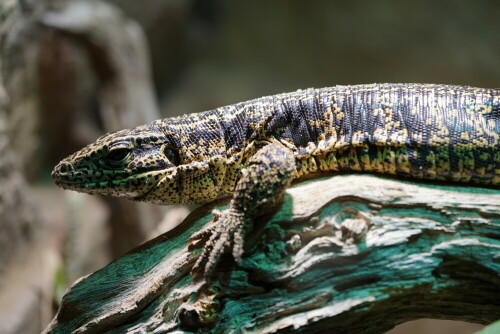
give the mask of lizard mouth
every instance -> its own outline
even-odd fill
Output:
[[[75,170],[70,164],[58,164],[51,173],[52,178],[57,185],[62,187],[67,186],[79,186],[103,184],[107,182],[115,182],[124,180],[131,177],[130,173],[117,171],[96,171],[89,169],[83,169]],[[92,180],[92,178],[102,178],[101,180],[97,181]]]
[[[78,171],[66,169],[61,170],[57,165],[51,174],[56,185],[62,188],[92,194],[112,195],[114,196],[127,197],[138,200],[153,191],[164,176],[171,174],[170,168],[164,169],[150,170],[139,173],[108,171],[99,171],[98,174],[106,179],[91,179],[92,171],[95,175],[95,171],[85,170],[78,170]]]

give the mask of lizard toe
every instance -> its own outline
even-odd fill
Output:
[[[232,255],[238,264],[243,253],[244,237],[246,229],[246,219],[241,215],[237,215],[229,211],[224,211],[220,217],[217,225],[210,229],[210,236],[206,242],[202,252],[201,253],[191,272],[192,276],[197,277],[203,276],[208,278],[212,275],[221,259],[222,255],[232,249]],[[201,234],[198,231],[196,235]]]
[[[212,212],[213,218],[208,227],[204,228],[197,232],[196,232],[190,236],[189,240],[190,246],[192,245],[203,245],[209,239],[216,229],[216,225],[214,225],[219,219],[223,214],[223,211],[222,211],[215,209]],[[194,248],[199,248],[199,246],[198,247],[194,246]]]

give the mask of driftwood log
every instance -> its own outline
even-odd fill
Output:
[[[210,281],[194,281],[188,273],[200,252],[199,244],[188,247],[188,239],[191,234],[211,223],[210,209],[225,209],[226,201],[198,208],[178,227],[148,242],[93,274],[78,281],[67,291],[57,315],[47,329],[46,333],[167,333],[176,331],[221,333],[232,332],[286,333],[298,330],[302,333],[382,333],[403,322],[420,318],[441,318],[488,324],[500,318],[500,196],[499,190],[445,185],[418,184],[366,175],[344,175],[307,181],[291,187],[287,192],[283,202],[274,214],[257,219],[253,230],[247,238],[243,262],[238,266],[228,255]]]

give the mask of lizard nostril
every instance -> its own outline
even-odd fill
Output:
[[[61,163],[58,169],[60,173],[64,173],[68,172],[72,170],[72,165],[70,164],[65,163]]]

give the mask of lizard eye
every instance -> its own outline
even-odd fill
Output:
[[[118,148],[110,151],[103,159],[112,164],[115,164],[123,162],[129,155],[130,154],[130,150],[126,148]]]
[[[164,153],[168,160],[173,164],[177,166],[180,162],[180,158],[178,153],[175,149],[168,147],[164,149]]]

